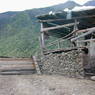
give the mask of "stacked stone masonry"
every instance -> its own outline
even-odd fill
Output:
[[[41,69],[42,73],[47,74],[57,74],[71,77],[75,77],[79,78],[84,77],[83,61],[82,52],[83,51],[77,50],[72,50],[74,51],[70,51],[66,53],[62,52],[64,53],[54,54],[45,55],[44,57],[41,61],[42,64]]]

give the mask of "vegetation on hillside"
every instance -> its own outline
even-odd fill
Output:
[[[26,12],[22,12],[16,15],[17,16],[12,17],[10,22],[7,24],[5,24],[4,28],[1,28],[0,33],[0,56],[8,56],[23,57],[28,57],[32,55],[33,53],[34,55],[34,53],[38,47],[38,38],[39,32],[38,34],[39,28],[39,24],[33,21],[29,15],[29,14],[26,13]]]
[[[0,14],[0,56],[18,57],[29,57],[35,53],[39,48],[38,36],[39,36],[40,25],[37,21],[36,17],[37,15],[41,15],[47,13],[51,12],[49,11],[55,11],[62,10],[66,7],[63,6],[70,7],[70,3],[71,3],[71,7],[76,5],[79,6],[79,5],[72,1],[70,1],[69,4],[67,2],[64,4],[53,6],[52,7],[42,8],[29,10],[18,12],[8,12]]]

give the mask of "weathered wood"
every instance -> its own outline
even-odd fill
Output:
[[[30,58],[0,58],[0,61],[12,61],[10,62],[15,61],[20,61],[18,62],[23,61],[24,61],[28,62],[26,61],[30,62],[34,61]]]
[[[14,71],[13,72],[17,70],[23,71],[28,70],[26,71],[30,70],[29,71],[35,70],[35,66],[33,62],[33,59],[29,58],[0,58],[0,75],[2,71],[12,71],[10,72]],[[18,73],[19,73],[19,72],[18,71]]]
[[[19,66],[20,65],[29,65],[33,64],[32,60],[31,62],[29,61],[0,61],[0,66],[3,65],[15,65],[15,64]]]
[[[82,46],[84,47],[77,47],[65,49],[61,49],[51,50],[43,54],[46,55],[47,55],[51,53],[59,53],[66,52],[79,49],[88,48],[87,46]]]
[[[7,75],[7,71],[9,71],[11,75],[14,71],[14,74],[17,73],[15,71],[18,71],[18,75],[19,73],[22,74],[22,72],[25,72],[23,73],[28,72],[26,73],[31,72],[32,75],[32,70],[34,73],[35,69],[35,66],[33,62],[33,59],[31,58],[0,58],[0,74],[4,74],[2,72],[6,73]]]
[[[89,51],[90,57],[94,57],[95,59],[95,43],[92,39],[90,42],[90,46]]]
[[[58,49],[60,49],[61,48],[60,43],[59,41],[58,43]]]
[[[70,24],[58,25],[54,27],[43,28],[41,31],[44,32],[42,31],[46,31],[58,29],[70,26],[72,26],[76,23],[70,23]],[[78,22],[75,24],[79,24],[79,22]]]
[[[80,38],[90,34],[95,32],[95,29],[92,29],[88,30],[88,32],[82,34],[76,37],[71,39],[72,42],[78,40]]]
[[[39,22],[43,23],[41,22],[46,22],[59,21],[66,21],[68,19],[50,19],[46,20],[39,20]],[[91,17],[95,17],[95,15],[90,15],[88,16],[84,16],[78,17],[74,17],[70,18],[73,20],[78,19],[86,18],[90,19]]]
[[[30,70],[35,69],[34,65],[18,65],[14,64],[16,65],[4,65],[0,66],[0,71],[9,70]]]
[[[41,45],[44,50],[45,46],[45,42],[44,37],[44,32],[42,31],[43,29],[43,24],[41,22]]]
[[[78,30],[77,21],[78,23],[77,19],[75,19],[75,23],[74,26],[73,31],[77,31]]]
[[[95,27],[91,27],[93,28],[81,29],[83,30],[77,30],[78,33],[83,33],[91,30],[95,30]]]
[[[86,73],[85,71],[85,74],[91,76],[95,76],[95,73]]]
[[[35,72],[35,70],[29,70],[31,71],[24,69],[26,70],[21,71],[23,70],[8,70],[0,72],[0,75],[23,75],[34,74]]]
[[[77,41],[77,43],[84,43],[92,41],[95,41],[95,39],[87,39],[89,40],[85,40]]]
[[[40,49],[41,55],[43,55],[43,49],[42,44],[41,37],[39,37]],[[37,53],[37,52],[36,51],[36,53]]]
[[[37,74],[41,74],[40,68],[39,65],[35,56],[33,56],[34,64],[35,64],[35,68],[37,72]]]

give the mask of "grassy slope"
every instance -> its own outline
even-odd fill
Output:
[[[47,13],[51,11],[56,11],[65,9],[64,8],[64,6],[69,7],[70,7],[70,3],[73,7],[74,6],[78,4],[70,2],[69,3],[58,5],[51,7],[36,9],[29,10],[20,12],[8,12],[1,14],[0,15],[0,56],[19,57],[29,57],[35,53],[35,51],[39,49],[39,45],[38,38],[40,27],[39,23],[37,23],[37,20],[35,16]]]
[[[4,27],[2,31],[1,29],[0,42],[0,56],[9,56],[24,57],[28,57],[32,55],[33,53],[34,55],[34,53],[38,47],[38,38],[37,38],[39,33],[38,32],[39,28],[39,24],[33,21],[32,20],[29,15],[25,12],[23,12],[18,14],[10,20],[12,21]]]

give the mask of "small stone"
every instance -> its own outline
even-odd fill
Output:
[[[49,88],[50,91],[53,91],[57,88]]]
[[[94,81],[95,81],[95,76],[92,76],[90,79]]]

